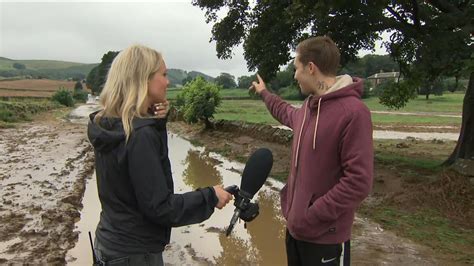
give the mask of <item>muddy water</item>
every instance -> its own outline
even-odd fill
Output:
[[[260,215],[245,228],[243,223],[237,223],[230,237],[226,237],[224,233],[232,215],[234,209],[232,204],[227,205],[223,210],[216,210],[213,216],[208,220],[200,224],[176,228],[172,230],[171,242],[167,247],[164,253],[164,262],[169,265],[286,265],[286,255],[284,245],[284,222],[279,211],[279,190],[283,187],[282,183],[270,179],[256,196],[260,206]],[[382,229],[379,225],[361,217],[357,217],[355,221],[352,243],[352,262],[356,265],[437,265],[433,251]],[[203,148],[194,146],[184,139],[174,134],[170,134],[169,141],[174,180],[177,194],[214,184],[221,183],[225,185],[240,184],[240,176],[238,172],[243,170],[244,165],[228,161],[216,154],[205,152]],[[83,203],[84,207],[76,230],[80,232],[79,240],[75,248],[69,251],[66,258],[69,265],[90,265],[91,261],[90,247],[87,232],[94,232],[100,210],[94,178],[88,181]]]
[[[101,209],[100,203],[98,201],[98,194],[95,174],[87,180],[86,187],[82,202],[83,208],[80,215],[81,219],[77,222],[75,230],[79,232],[79,238],[77,243],[73,249],[69,250],[66,256],[66,261],[72,265],[92,265],[92,258],[91,247],[89,243],[89,239],[88,232],[91,232],[92,236],[94,235],[95,228],[99,221],[99,216]]]
[[[176,228],[172,230],[171,242],[164,253],[164,260],[167,264],[178,265],[188,264],[197,265],[203,264],[232,265],[257,265],[286,265],[286,258],[284,246],[284,224],[279,212],[278,192],[283,184],[269,181],[255,197],[260,206],[260,216],[245,228],[242,222],[236,224],[230,237],[226,237],[224,232],[235,209],[231,203],[221,210],[216,209],[214,215],[208,220],[200,224]],[[236,184],[240,184],[240,173],[245,165],[227,161],[218,155],[205,153],[202,148],[196,147],[177,135],[170,134],[169,141],[170,151],[176,194],[219,183],[225,186]],[[83,265],[91,263],[91,254],[87,231],[94,232],[98,220],[100,209],[94,178],[88,181],[83,203],[84,208],[81,214],[81,219],[77,224],[77,229],[80,233],[76,247],[69,251],[66,258],[69,265]]]
[[[451,133],[429,132],[406,132],[387,130],[373,130],[373,139],[405,139],[410,137],[423,140],[443,139],[444,140],[458,140],[459,137],[459,133]],[[292,130],[285,126],[274,126],[274,128],[278,128],[288,130]]]
[[[255,197],[260,206],[260,215],[245,228],[243,223],[237,223],[230,237],[226,237],[224,233],[232,215],[234,209],[232,204],[227,205],[223,210],[216,210],[213,216],[208,220],[200,224],[176,228],[172,230],[171,242],[167,247],[164,253],[165,264],[173,265],[286,265],[286,255],[284,245],[284,222],[279,210],[279,191],[284,184],[270,179]],[[219,183],[225,186],[236,184],[240,184],[240,172],[242,172],[244,165],[226,160],[217,154],[205,152],[204,148],[194,146],[186,140],[174,134],[169,134],[170,157],[175,184],[176,194]],[[437,265],[433,251],[382,229],[379,225],[363,218],[356,217],[351,248],[351,259],[353,264],[358,265]],[[94,177],[88,180],[83,202],[83,208],[80,221],[76,225],[76,230],[79,234],[79,240],[74,248],[67,253],[66,260],[69,265],[90,265],[92,261],[89,241],[87,232],[94,232],[97,224],[100,211],[100,206]],[[86,123],[83,114],[92,111],[93,106],[85,106],[74,114],[71,119],[77,118],[75,122]],[[393,139],[394,133],[388,133]]]

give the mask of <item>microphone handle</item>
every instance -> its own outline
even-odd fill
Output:
[[[240,213],[240,209],[236,208],[234,212],[234,214],[231,219],[229,226],[226,231],[226,236],[229,236],[234,227],[235,224],[239,217]]]

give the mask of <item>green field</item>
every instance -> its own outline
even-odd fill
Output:
[[[442,117],[430,116],[429,113],[436,114],[443,113],[460,115],[462,111],[463,94],[446,94],[442,96],[433,96],[427,101],[424,96],[420,96],[408,103],[406,107],[399,110],[391,110],[398,112],[419,112],[428,113],[426,116],[410,115],[372,114],[372,119],[374,124],[414,124],[437,125],[460,125],[462,118],[452,117]],[[223,96],[224,100],[214,116],[216,119],[245,121],[255,123],[261,123],[273,125],[280,124],[270,115],[262,101],[258,99],[228,100]],[[372,97],[364,101],[372,111],[387,111],[389,109],[378,102],[378,98]],[[301,104],[301,101],[288,101],[294,104]]]
[[[16,60],[0,57],[0,70],[14,70],[13,63],[19,63],[25,65],[26,69],[37,70],[50,69],[48,70],[55,69],[65,69],[73,67],[78,68],[76,67],[86,66],[93,65],[97,64],[87,64],[72,62],[61,61],[49,60]]]
[[[414,99],[409,101],[405,107],[399,110],[394,111],[407,112],[430,112],[447,113],[451,113],[460,114],[462,111],[462,106],[464,95],[463,93],[452,93],[448,92],[440,96],[430,95],[429,101],[425,99],[425,96],[421,95]],[[378,97],[371,97],[371,98],[363,100],[369,108],[374,111],[385,111],[389,110],[386,106],[380,105]]]
[[[87,76],[91,69],[98,64],[87,64],[71,62],[50,60],[14,60],[2,57],[0,57],[0,79],[22,79],[29,76],[37,77],[40,76],[44,78],[55,79],[61,80],[74,77],[78,77],[82,78]],[[23,65],[25,69],[16,69],[12,66],[16,63]]]

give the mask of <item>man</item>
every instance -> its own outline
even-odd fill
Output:
[[[348,75],[336,76],[340,60],[340,53],[334,42],[328,37],[314,37],[302,41],[297,47],[294,63],[295,69],[294,77],[304,95],[308,95],[301,108],[296,108],[268,91],[262,78],[258,75],[258,82],[254,81],[251,88],[261,95],[269,111],[280,123],[291,128],[294,134],[292,148],[291,167],[286,185],[281,192],[281,202],[282,212],[287,221],[286,248],[289,265],[350,265],[350,238],[355,211],[363,199],[367,197],[371,189],[373,178],[373,159],[372,126],[370,112],[361,100],[363,89],[363,81],[358,78],[353,78]]]

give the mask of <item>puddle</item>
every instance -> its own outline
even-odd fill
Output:
[[[396,115],[415,116],[425,116],[442,117],[461,118],[462,118],[462,115],[458,114],[445,114],[441,113],[425,112],[408,112],[390,111],[371,111],[371,113],[376,114],[383,114]]]
[[[87,124],[87,123],[89,119],[89,114],[96,111],[100,109],[100,105],[93,103],[95,102],[89,102],[88,104],[84,105],[82,105],[76,108],[67,116],[67,120],[68,120],[73,123],[82,124]]]
[[[221,210],[216,209],[212,217],[204,223],[176,228],[172,230],[171,242],[164,253],[164,263],[175,265],[192,264],[209,264],[226,265],[249,264],[282,265],[286,264],[286,255],[284,245],[284,224],[283,219],[279,212],[279,191],[283,184],[270,180],[255,197],[260,206],[260,215],[245,228],[242,222],[236,224],[230,237],[226,237],[224,233],[233,214],[234,206],[230,203]],[[181,193],[203,187],[220,183],[226,186],[235,184],[240,185],[241,175],[234,169],[243,170],[244,164],[230,162],[215,153],[205,153],[203,148],[193,146],[186,140],[174,134],[169,134],[170,160],[171,160],[176,193]],[[91,264],[92,260],[89,241],[87,231],[94,233],[98,220],[100,209],[95,179],[90,179],[87,184],[86,190],[83,202],[84,208],[81,213],[81,219],[76,225],[76,230],[80,232],[79,240],[75,247],[67,253],[66,260],[69,265],[80,265]]]
[[[285,236],[285,224],[279,210],[279,192],[283,184],[270,178],[255,197],[259,203],[260,209],[260,215],[245,228],[242,222],[236,224],[230,237],[225,236],[225,230],[228,225],[234,209],[233,205],[229,204],[222,210],[216,209],[214,215],[208,220],[200,224],[173,228],[170,243],[163,254],[165,263],[169,265],[286,265]],[[181,193],[214,184],[221,183],[226,186],[240,183],[241,177],[237,171],[243,170],[244,164],[229,161],[214,153],[206,153],[203,148],[194,146],[184,139],[174,134],[169,134],[170,158],[172,166],[176,192]],[[377,224],[366,219],[357,217],[355,221],[352,244],[352,262],[356,265],[437,265],[432,259],[433,251],[384,230]],[[80,234],[76,247],[68,252],[66,259],[69,265],[90,265],[92,261],[89,241],[87,231],[94,232],[99,217],[100,207],[94,178],[88,181],[83,203],[84,207],[76,229]]]
[[[412,137],[416,139],[427,140],[437,139],[448,140],[452,140],[456,141],[459,137],[459,133],[449,133],[427,132],[406,132],[379,130],[373,130],[373,139],[405,139],[409,137]]]
[[[459,136],[459,133],[449,133],[427,132],[403,132],[399,131],[381,130],[373,130],[373,139],[405,139],[411,137],[416,139],[427,140],[439,139],[446,140],[458,140]],[[286,130],[292,130],[285,126],[273,126],[274,128],[278,128]]]
[[[80,232],[78,241],[75,247],[66,254],[66,261],[71,265],[92,265],[92,256],[88,233],[90,231],[93,237],[97,225],[99,221],[99,217],[101,209],[99,201],[95,173],[91,178],[87,180],[86,189],[84,193],[82,204],[83,204],[83,208],[80,214],[81,219],[77,222],[75,231]]]
[[[282,183],[269,179],[254,199],[259,202],[260,210],[260,215],[245,228],[242,222],[236,224],[230,237],[225,237],[225,231],[233,214],[234,207],[231,203],[221,210],[216,209],[212,217],[208,220],[200,224],[173,228],[170,243],[163,254],[165,264],[170,265],[286,265],[285,238],[285,223],[279,211],[279,190],[283,187]],[[203,147],[195,147],[188,141],[175,134],[169,133],[170,159],[171,161],[176,193],[181,193],[220,183],[226,186],[240,184],[241,176],[238,172],[243,170],[244,165],[236,162],[230,162],[218,154],[206,152]],[[351,261],[356,265],[436,265],[433,251],[382,229],[379,225],[363,218],[356,217],[351,248]],[[83,201],[84,208],[81,212],[81,219],[77,222],[75,231],[79,233],[79,239],[74,248],[70,249],[66,256],[67,265],[91,265],[92,258],[88,234],[89,230],[93,235],[99,218],[100,205],[94,176],[88,180]],[[387,136],[402,138],[406,137],[389,131],[384,131]]]

